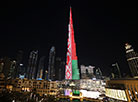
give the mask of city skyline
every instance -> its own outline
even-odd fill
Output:
[[[124,2],[108,2],[111,4],[109,5],[104,1],[98,2],[94,1],[91,3],[86,0],[85,2],[79,1],[72,1],[71,3],[73,15],[74,25],[74,30],[76,42],[76,46],[79,65],[83,64],[86,65],[93,65],[101,68],[102,71],[106,71],[103,73],[108,73],[111,64],[117,61],[120,67],[122,73],[123,70],[129,70],[128,67],[126,58],[125,53],[125,43],[127,42],[134,46],[135,51],[138,51],[138,42],[136,38],[136,5],[131,2],[126,2],[122,4]],[[21,0],[17,6],[14,2],[8,4],[8,8],[3,10],[0,16],[2,22],[0,23],[2,38],[0,42],[1,47],[0,56],[1,57],[7,56],[11,57],[15,57],[18,50],[23,50],[27,61],[30,51],[35,49],[39,51],[41,56],[46,55],[48,61],[49,49],[53,46],[55,46],[57,51],[57,56],[61,57],[65,60],[66,58],[68,30],[69,7],[70,3],[64,0],[65,1],[56,1],[53,3],[49,1],[46,3],[38,2],[40,1],[28,2],[28,3],[24,1],[22,4]],[[103,7],[102,3],[106,4]],[[126,5],[129,4],[129,7]],[[36,7],[36,3],[38,6]]]

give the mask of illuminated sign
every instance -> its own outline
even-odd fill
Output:
[[[65,96],[69,96],[72,91],[71,89],[66,89],[65,92]]]
[[[30,89],[28,88],[22,88],[23,91],[27,91],[30,92]]]
[[[106,96],[116,99],[120,100],[127,101],[127,99],[126,94],[124,90],[112,89],[110,89],[106,88],[105,91],[106,92]]]
[[[96,91],[90,91],[84,90],[80,90],[80,92],[81,92],[83,97],[91,98],[96,99],[100,97],[101,93]]]

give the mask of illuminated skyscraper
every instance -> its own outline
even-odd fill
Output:
[[[131,45],[127,43],[125,46],[126,52],[126,56],[128,63],[131,73],[132,76],[135,77],[133,76],[138,76],[138,55],[134,50]]]
[[[37,61],[38,57],[38,51],[32,51],[30,54],[29,59],[27,72],[26,77],[29,79],[35,79],[36,77],[35,73],[36,74]]]
[[[55,80],[55,65],[54,67],[55,63],[55,47],[53,45],[51,49],[50,48],[49,59],[48,72],[48,79],[51,80]]]
[[[78,66],[78,62],[76,54],[76,46],[74,36],[73,23],[72,16],[72,12],[70,7],[70,14],[69,29],[68,43],[67,54],[67,58],[65,72],[65,79],[80,79],[79,71]]]

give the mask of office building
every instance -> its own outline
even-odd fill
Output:
[[[19,78],[21,74],[22,76],[23,74],[23,70],[26,70],[22,68],[24,68],[23,65],[22,61],[23,59],[23,51],[21,50],[20,49],[17,53],[17,55],[15,61],[16,61],[15,74],[14,78]]]
[[[100,68],[95,68],[95,75],[96,79],[102,79],[102,72]]]
[[[29,58],[28,67],[26,75],[26,78],[31,79],[35,79],[36,77],[36,73],[37,63],[38,55],[38,51],[31,51],[30,54]]]
[[[3,61],[3,59],[0,59],[0,74],[2,72],[4,64]]]
[[[138,76],[138,54],[136,53],[131,45],[127,43],[125,46],[126,52],[126,56],[127,60],[131,73],[131,74],[133,77]]]
[[[56,73],[55,77],[56,75],[55,79],[60,81],[64,79],[65,77],[64,78],[65,74],[65,62],[59,57],[57,57],[55,61],[55,69]]]
[[[11,78],[11,73],[10,73],[12,69],[11,68],[12,63],[10,58],[6,57],[4,57],[3,60],[3,68],[2,73],[4,74],[5,78]]]
[[[81,79],[92,79],[94,76],[94,68],[96,67],[92,66],[88,66],[82,65],[80,66],[81,72]]]
[[[112,79],[117,78],[121,78],[121,74],[120,69],[118,63],[114,63],[116,64],[112,64],[111,71],[111,77]]]
[[[50,48],[49,59],[48,72],[48,79],[51,80],[55,80],[55,55],[56,51],[55,53],[55,47],[53,45],[51,49]]]
[[[37,78],[38,80],[42,80],[44,78],[44,74],[45,66],[46,60],[45,62],[46,57],[44,56],[42,56],[39,61],[39,63],[37,73]]]

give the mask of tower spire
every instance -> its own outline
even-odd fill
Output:
[[[66,68],[65,73],[65,79],[80,79],[79,75],[78,64],[76,53],[76,46],[74,36],[73,22],[72,17],[72,10],[70,6],[70,11],[69,26],[69,32],[68,41],[67,56]]]

